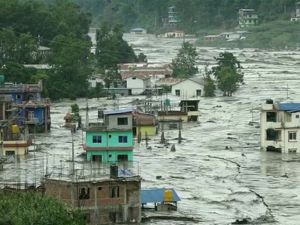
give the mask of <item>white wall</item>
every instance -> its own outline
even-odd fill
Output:
[[[196,92],[196,90],[200,89],[201,91],[201,97],[204,93],[203,92],[203,85],[202,85],[190,80],[186,80],[172,86],[172,92],[171,90],[172,95],[176,95],[176,90],[180,90],[180,97],[187,99],[189,98],[196,97],[197,97]]]
[[[296,112],[291,114],[291,120],[289,121],[287,120],[288,116],[287,117],[288,114],[282,111],[276,111],[277,113],[277,121],[275,122],[267,122],[266,119],[266,115],[267,111],[261,111],[261,147],[264,151],[269,146],[273,146],[277,148],[281,148],[282,153],[286,153],[294,151],[298,153],[300,153],[300,112]],[[266,140],[266,132],[269,128],[273,129],[280,130],[281,136],[280,140],[274,141],[270,140]],[[296,140],[289,140],[289,132],[296,132]],[[273,108],[273,104],[267,104],[262,107],[266,109],[267,105]],[[268,111],[272,111],[274,110],[270,110]]]
[[[134,77],[130,77],[126,79],[126,85],[127,88],[132,90],[132,95],[136,95],[140,94],[144,92],[147,86],[150,81],[149,79],[144,80]]]

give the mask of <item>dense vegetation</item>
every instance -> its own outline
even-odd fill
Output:
[[[215,58],[217,62],[217,66],[213,67],[211,71],[209,73],[213,75],[217,84],[218,89],[222,91],[223,92],[223,96],[232,96],[233,93],[237,91],[241,83],[242,85],[243,83],[243,75],[240,70],[240,63],[232,53],[228,52],[223,52],[219,54],[219,56]],[[207,83],[206,84],[206,90],[211,91],[213,87],[212,80],[209,75],[208,75],[206,79]],[[213,96],[214,95],[213,91],[211,96]],[[208,93],[205,94],[208,95]]]
[[[128,0],[124,1],[116,0],[72,0],[80,5],[84,9],[94,15],[94,23],[98,24],[102,21],[107,21],[111,23],[115,23],[123,24],[128,28],[140,26],[147,28],[148,30],[155,31],[163,26],[164,22],[167,18],[168,7],[174,5],[177,10],[179,19],[181,20],[180,28],[190,32],[198,31],[203,28],[212,27],[232,28],[238,25],[237,18],[239,8],[252,8],[256,10],[259,16],[261,23],[280,19],[289,20],[291,13],[295,12],[295,4],[296,0],[162,0]],[[45,0],[49,2],[53,2],[53,0]]]
[[[0,225],[55,225],[85,225],[85,221],[79,211],[73,211],[68,208],[62,203],[48,197],[42,195],[38,193],[4,193],[0,192]]]
[[[87,97],[91,94],[99,94],[97,93],[88,91],[88,85],[87,80],[88,76],[94,73],[105,73],[107,70],[115,72],[117,63],[133,62],[138,60],[131,47],[122,39],[123,31],[121,25],[103,25],[101,29],[97,32],[98,39],[96,56],[90,53],[91,42],[87,34],[91,23],[91,15],[82,11],[78,5],[68,0],[60,0],[47,4],[42,1],[0,0],[0,37],[1,41],[0,56],[0,73],[5,75],[6,81],[22,83],[36,82],[42,78],[44,85],[44,94],[54,99],[65,98]],[[51,70],[38,70],[31,68],[24,67],[24,64],[40,64],[43,63],[50,64]],[[45,53],[41,53],[40,46],[46,46],[49,50]]]
[[[196,66],[196,62],[198,55],[196,49],[191,43],[187,42],[183,42],[182,46],[179,50],[178,54],[177,55],[172,61],[171,67],[172,67],[173,72],[173,76],[183,78],[188,78],[194,75],[198,72],[198,68]]]

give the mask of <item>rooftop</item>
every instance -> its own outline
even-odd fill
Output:
[[[292,113],[295,112],[299,112],[300,110],[300,103],[279,103],[278,106],[278,108],[280,111],[284,111]]]
[[[170,191],[173,193],[169,196],[168,201],[169,202],[176,202],[181,200],[174,189],[159,188],[155,188],[153,189],[149,189],[141,190],[141,202],[142,204],[160,202],[167,202],[166,199],[166,191]]]

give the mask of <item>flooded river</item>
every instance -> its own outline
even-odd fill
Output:
[[[193,217],[197,220],[196,224],[217,225],[230,224],[237,220],[247,219],[252,224],[274,224],[295,225],[299,223],[300,191],[300,156],[296,154],[278,154],[261,152],[259,145],[260,136],[259,121],[259,106],[268,98],[279,100],[300,101],[300,52],[274,51],[267,51],[252,49],[242,49],[197,48],[199,55],[199,66],[200,72],[204,70],[205,65],[211,66],[215,64],[214,57],[225,50],[233,53],[241,62],[243,68],[245,84],[231,97],[200,98],[200,106],[201,115],[198,125],[186,125],[182,133],[184,139],[181,144],[177,144],[178,131],[167,131],[166,137],[170,143],[176,143],[176,152],[170,151],[170,147],[160,146],[159,141],[159,135],[148,142],[152,149],[146,149],[144,142],[136,145],[134,151],[135,159],[139,164],[143,187],[171,187],[175,188],[182,200],[178,206],[180,212]],[[84,123],[86,99],[79,99],[75,101],[65,101],[54,103],[51,110],[52,126],[50,134],[35,135],[34,141],[40,144],[42,150],[38,152],[31,152],[27,158],[4,165],[5,170],[0,173],[0,178],[6,182],[12,182],[33,179],[38,183],[38,175],[45,173],[46,168],[55,167],[64,169],[71,157],[72,137],[69,130],[62,127],[64,123],[63,116],[71,110],[70,105],[76,102],[80,107]],[[128,36],[124,36],[134,48],[137,53],[142,52],[147,56],[149,62],[168,63],[175,57],[183,41],[176,39],[158,39],[153,36]],[[100,99],[88,99],[90,109],[89,116],[91,121],[96,118],[96,108],[101,107],[109,107],[113,105],[112,100]],[[80,130],[73,136],[76,156],[76,160],[81,160],[80,155],[82,151],[83,135]],[[118,102],[121,107],[131,106],[131,102],[138,97],[122,97]],[[153,221],[146,224],[187,224],[187,222]],[[173,95],[171,102],[175,103],[180,100]],[[155,178],[161,175],[161,179]]]

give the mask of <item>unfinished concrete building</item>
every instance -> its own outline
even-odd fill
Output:
[[[119,168],[113,164],[110,168],[110,174],[97,176],[78,176],[76,175],[67,177],[55,176],[47,177],[45,180],[45,194],[58,199],[68,204],[74,208],[79,208],[83,212],[88,224],[95,225],[123,223],[139,223],[141,220],[141,204],[140,200],[141,184],[141,177],[137,175],[133,175],[129,170]]]

